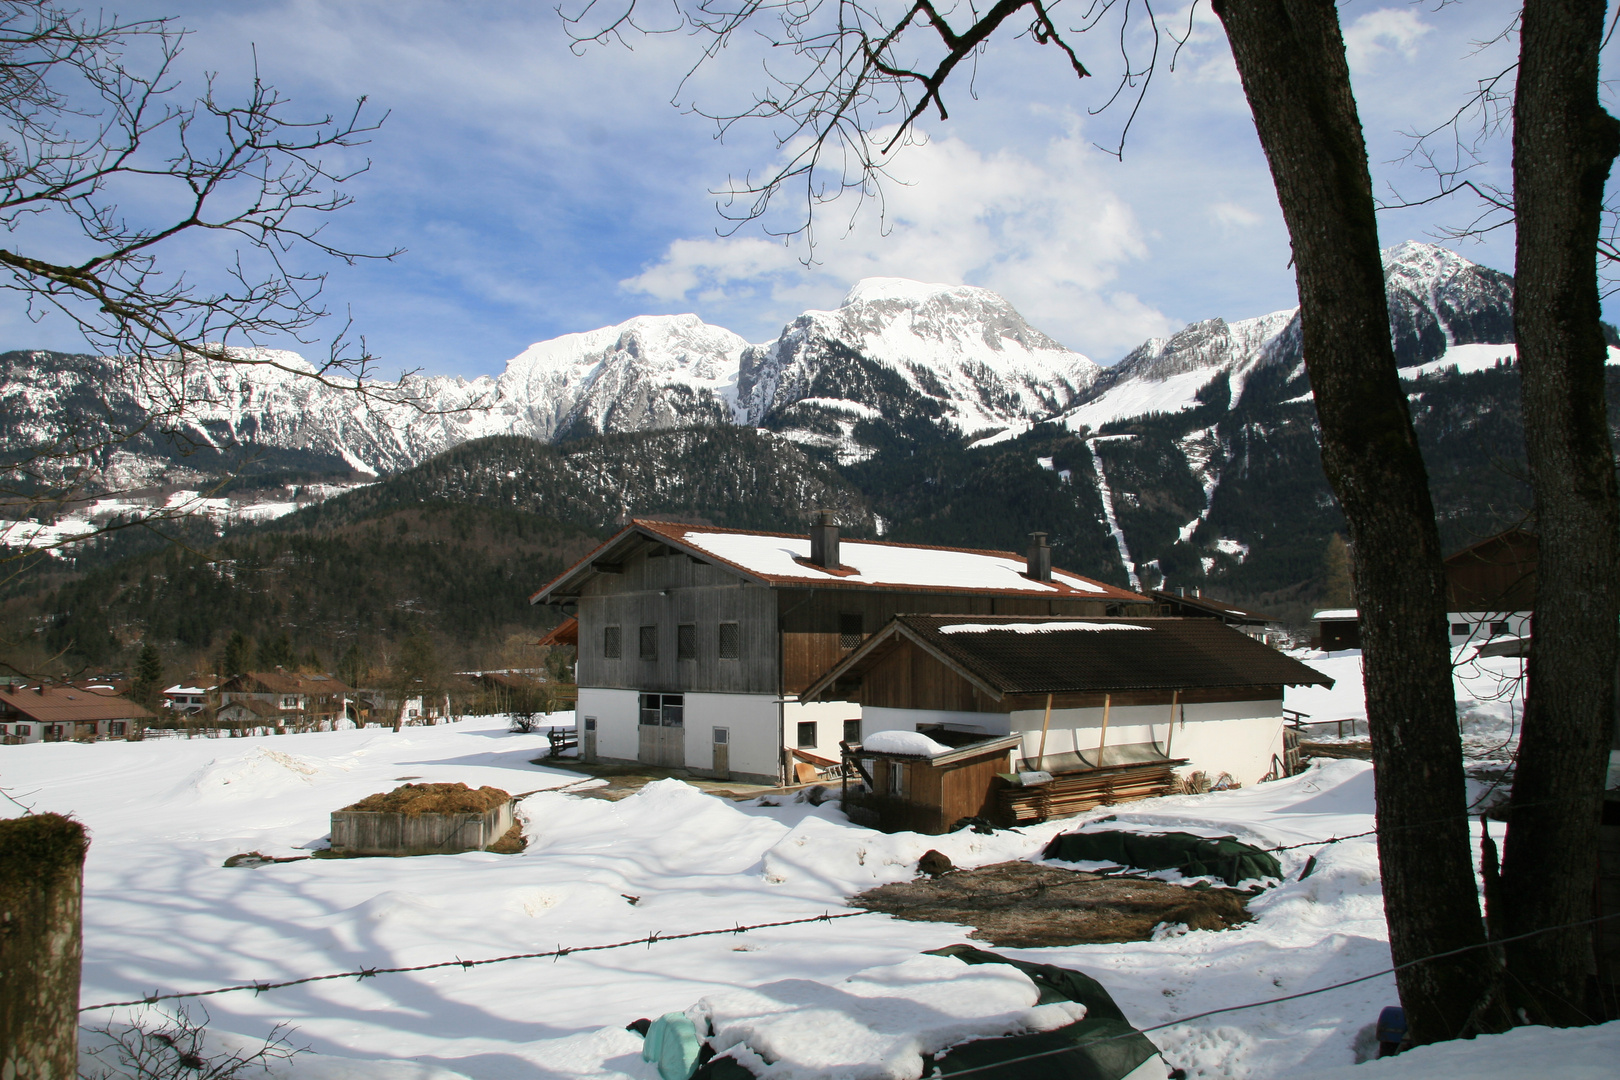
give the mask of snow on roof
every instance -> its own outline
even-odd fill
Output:
[[[162,693],[166,695],[173,694],[182,694],[199,695],[208,693],[208,688],[176,684],[163,690]]]
[[[1059,593],[1074,591],[1103,596],[1118,592],[1080,576],[1054,570],[1052,584],[1026,578],[1024,560],[1005,554],[849,540],[840,542],[840,559],[851,571],[832,572],[801,561],[810,558],[810,542],[807,536],[716,531],[678,526],[677,540],[760,576],[858,584],[927,588],[946,588],[1004,592]]]
[[[1359,613],[1357,609],[1323,609],[1315,612],[1312,617],[1313,621],[1350,621],[1359,619]]]
[[[920,731],[886,730],[873,733],[862,742],[863,749],[879,753],[893,753],[932,757],[950,752],[951,748],[939,743]]]
[[[939,633],[948,634],[981,633],[995,631],[1027,634],[1066,631],[1098,631],[1131,630],[1146,631],[1148,627],[1130,624],[1079,622],[1041,622],[1037,623],[1011,623],[991,624],[975,623],[946,625],[938,628]]]

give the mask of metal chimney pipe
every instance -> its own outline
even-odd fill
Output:
[[[1026,571],[1026,576],[1035,581],[1048,582],[1052,581],[1052,566],[1051,549],[1047,543],[1047,532],[1031,532]]]
[[[811,555],[810,560],[814,565],[828,569],[836,569],[841,566],[839,528],[831,510],[817,511],[817,520],[810,526]]]

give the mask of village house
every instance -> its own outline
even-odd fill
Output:
[[[327,729],[349,715],[354,690],[330,675],[303,675],[278,668],[273,672],[255,672],[233,676],[218,687],[220,704],[215,717],[223,723],[243,725]]]
[[[1529,636],[1535,601],[1535,574],[1538,556],[1538,537],[1521,529],[1511,529],[1464,548],[1445,559],[1449,634],[1452,646],[1481,645],[1496,638]]]
[[[164,706],[174,714],[186,716],[199,714],[205,710],[209,703],[209,695],[216,687],[189,686],[182,684],[175,684],[162,691]]]
[[[139,734],[153,714],[141,706],[108,690],[87,689],[74,686],[16,685],[0,687],[0,740],[5,744],[70,741],[88,741],[100,738],[124,738]]]
[[[1166,792],[1172,772],[1186,779],[1198,772],[1217,784],[1248,785],[1289,772],[1282,703],[1284,685],[1332,684],[1332,679],[1216,620],[1133,616],[1126,618],[979,616],[899,615],[803,691],[802,699],[859,703],[866,743],[845,748],[855,759],[872,758],[863,778],[905,816],[903,827],[942,831],[960,816],[998,817],[1006,822],[1044,815],[1054,802],[1045,793],[1012,791],[1025,781],[1038,788],[1054,785],[1072,800],[1062,811]],[[1023,774],[1020,783],[1003,782],[1002,806],[991,806],[991,780],[999,774]],[[975,770],[951,787],[951,765]]]
[[[1165,590],[1151,591],[1148,595],[1158,603],[1160,614],[1185,618],[1213,618],[1247,635],[1274,647],[1286,647],[1289,636],[1281,621],[1272,616],[1210,597],[1204,596],[1201,589],[1189,595],[1181,588],[1173,592]]]
[[[1102,615],[1152,613],[1153,603],[1141,595],[1053,568],[1045,534],[1035,534],[1027,558],[1012,553],[842,539],[830,515],[823,513],[809,535],[742,531],[637,519],[533,596],[532,601],[577,609],[580,750],[587,759],[619,760],[686,768],[708,775],[777,783],[796,775],[795,760],[836,763],[841,740],[860,741],[862,711],[844,701],[798,701],[798,694],[901,612],[940,612],[968,615]]]

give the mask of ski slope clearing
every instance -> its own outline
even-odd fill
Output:
[[[1313,997],[1176,1025],[1178,1017],[1314,988],[1386,969],[1390,962],[1372,840],[1314,843],[1371,829],[1372,775],[1364,762],[1333,761],[1288,780],[1210,795],[1166,797],[994,835],[885,835],[850,825],[835,803],[738,804],[665,780],[617,803],[552,790],[581,777],[530,763],[546,751],[544,734],[510,735],[502,718],[474,718],[455,725],[222,740],[8,746],[0,751],[0,784],[37,810],[75,813],[93,834],[86,874],[84,1004],[255,981],[503,956],[836,913],[855,892],[914,876],[918,857],[935,847],[963,867],[1037,857],[1050,835],[1107,816],[1111,827],[1233,835],[1256,846],[1310,845],[1278,853],[1287,879],[1249,904],[1256,921],[1223,933],[1165,931],[1149,942],[1001,952],[1079,968],[1100,979],[1138,1027],[1174,1024],[1151,1035],[1169,1061],[1199,1078],[1317,1076],[1366,1054],[1377,1009],[1396,1000],[1390,976]],[[312,1048],[273,1075],[311,1080],[399,1077],[426,1080],[656,1076],[625,1024],[779,985],[838,987],[856,973],[911,962],[921,951],[967,940],[968,929],[872,915],[533,960],[316,982],[262,993],[234,992],[204,998],[217,1043],[261,1039],[279,1021],[295,1027],[294,1043]],[[225,869],[223,860],[244,851],[294,857],[324,845],[331,811],[409,780],[538,791],[519,804],[529,845],[525,853],[302,861]],[[1427,1052],[1436,1071],[1478,1075],[1479,1043]],[[139,1008],[88,1013],[90,1025],[132,1020]],[[1596,1034],[1557,1034],[1575,1061]],[[1405,1076],[1395,1061],[1364,1074]],[[1314,873],[1297,880],[1314,853]]]

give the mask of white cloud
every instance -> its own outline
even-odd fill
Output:
[[[863,206],[848,232],[839,233],[851,210],[844,202],[823,208],[815,265],[804,266],[802,246],[786,246],[753,236],[675,240],[652,265],[622,283],[625,289],[667,302],[687,301],[710,307],[745,300],[754,308],[767,298],[788,319],[806,306],[833,306],[854,281],[871,276],[900,276],[933,282],[976,284],[1003,293],[1035,325],[1077,349],[1105,358],[1172,327],[1163,314],[1113,285],[1122,265],[1148,255],[1141,229],[1130,206],[1108,186],[1107,158],[1096,153],[1074,125],[1066,136],[1051,140],[1035,158],[1008,151],[984,152],[953,136],[935,139],[897,154],[881,203]]]
[[[1362,15],[1343,29],[1348,61],[1353,70],[1365,69],[1384,57],[1399,56],[1407,61],[1417,57],[1419,42],[1434,29],[1411,9],[1383,8]]]

